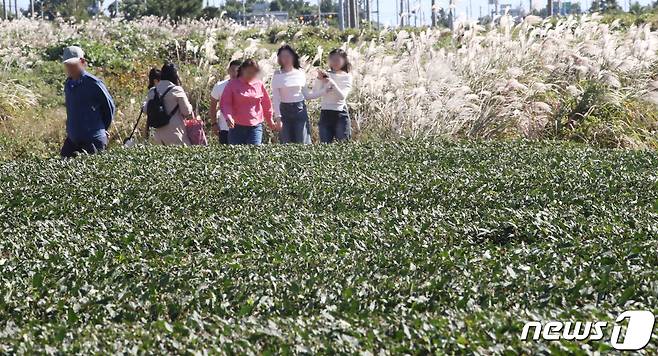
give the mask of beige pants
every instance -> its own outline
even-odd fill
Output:
[[[170,122],[165,126],[156,129],[153,138],[153,143],[160,145],[186,145],[186,146],[191,144],[187,135],[183,121],[179,115],[174,115],[170,120]]]

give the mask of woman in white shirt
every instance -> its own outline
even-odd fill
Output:
[[[310,125],[305,100],[320,97],[323,92],[315,91],[311,94],[306,86],[306,76],[300,65],[299,56],[291,46],[287,45],[283,45],[277,52],[278,62],[281,68],[275,72],[272,78],[272,97],[274,113],[275,118],[281,122],[281,129],[279,138],[281,143],[298,143],[311,144]]]
[[[331,70],[328,72],[319,71],[318,78],[314,84],[313,91],[321,93],[321,112],[319,124],[319,135],[322,143],[331,143],[335,141],[346,141],[350,139],[351,135],[351,121],[347,109],[346,99],[352,87],[351,65],[348,59],[347,53],[341,49],[335,49],[330,52],[328,61]]]

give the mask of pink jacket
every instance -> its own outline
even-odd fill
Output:
[[[220,109],[224,117],[233,119],[236,125],[247,126],[255,126],[265,121],[271,121],[273,113],[271,100],[263,82],[259,80],[255,80],[249,83],[240,78],[229,81],[222,95],[220,102]]]

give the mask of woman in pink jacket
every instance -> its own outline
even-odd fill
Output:
[[[228,139],[230,145],[243,144],[261,145],[262,141],[263,129],[263,122],[267,123],[272,130],[279,131],[281,127],[272,120],[273,113],[271,100],[263,82],[257,78],[261,69],[253,59],[248,59],[241,64],[238,70],[238,77],[227,84],[220,101],[220,109],[226,120],[229,128]]]

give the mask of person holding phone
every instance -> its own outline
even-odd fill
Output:
[[[350,73],[352,67],[350,63],[346,52],[341,49],[334,49],[329,54],[328,62],[329,62],[330,71],[326,72],[322,70],[318,70],[318,76],[313,88],[314,92],[321,93],[321,109],[320,120],[318,124],[320,140],[323,143],[331,143],[335,141],[348,141],[351,137],[351,122],[347,108],[346,100],[352,87],[352,76]]]

